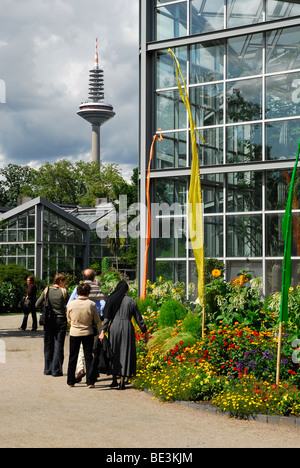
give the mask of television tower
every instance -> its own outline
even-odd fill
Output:
[[[104,102],[104,87],[103,70],[99,69],[98,54],[98,42],[96,37],[95,61],[93,69],[89,71],[89,94],[88,96],[89,100],[79,106],[78,115],[88,121],[92,126],[92,161],[97,162],[100,166],[100,127],[107,121],[115,116],[115,113],[112,106]]]

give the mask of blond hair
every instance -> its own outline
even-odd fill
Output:
[[[58,273],[60,274],[56,274],[53,281],[55,285],[56,283],[58,286],[61,281],[66,281],[66,275],[63,273]]]

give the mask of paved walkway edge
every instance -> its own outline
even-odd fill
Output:
[[[277,415],[270,415],[258,414],[249,417],[249,420],[276,425],[282,425],[295,428],[300,429],[300,417],[292,417]],[[211,405],[204,404],[198,403],[191,401],[187,401],[175,400],[174,403],[189,407],[203,412],[212,413],[224,416],[232,419],[230,413],[226,412],[219,411],[218,409]],[[155,394],[153,392],[147,389],[142,390],[152,396]]]

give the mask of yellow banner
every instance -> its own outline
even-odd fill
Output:
[[[192,115],[186,84],[183,77],[179,63],[177,58],[171,49],[168,50],[174,61],[176,72],[178,88],[182,100],[187,110],[189,118],[192,152],[192,160],[188,206],[188,219],[190,238],[195,258],[198,275],[198,297],[197,301],[204,307],[205,282],[204,273],[204,262],[205,258],[204,249],[203,207],[202,202],[201,184],[200,177],[199,161],[196,137],[196,131],[205,144],[205,141],[197,129]],[[184,94],[179,79],[179,73],[183,84]]]

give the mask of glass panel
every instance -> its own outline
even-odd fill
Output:
[[[18,265],[22,266],[26,268],[27,267],[26,262],[26,257],[18,257]]]
[[[6,228],[2,228],[0,231],[0,242],[6,242],[8,237],[8,230],[7,232]]]
[[[227,0],[227,25],[229,28],[257,23],[263,21],[263,0]]]
[[[35,210],[33,209],[28,212],[28,228],[35,228]]]
[[[74,243],[75,241],[75,234],[74,229],[70,228],[70,225],[67,226],[66,237],[66,242],[69,243]]]
[[[27,255],[32,256],[34,256],[35,248],[35,246],[33,245],[27,245]]]
[[[235,78],[244,76],[260,74],[262,71],[262,61],[263,39],[263,34],[255,34],[228,39],[227,58],[228,67],[227,78]]]
[[[84,247],[82,246],[75,246],[75,256],[78,257],[83,257],[84,253]]]
[[[267,297],[276,292],[280,292],[282,283],[282,260],[267,260],[266,263],[266,295]],[[295,288],[299,285],[300,269],[300,260],[292,260],[292,275],[291,286]]]
[[[16,257],[7,257],[7,263],[10,264],[16,264],[17,262],[17,261]]]
[[[66,238],[66,229],[67,223],[61,218],[59,218],[58,221],[58,241],[65,242]]]
[[[272,122],[266,123],[266,159],[270,160],[279,159],[291,159],[296,158],[300,132],[300,120],[287,120],[289,121]]]
[[[214,85],[209,85],[198,87],[190,88],[190,100],[192,111],[197,128],[198,127],[215,125],[223,123],[223,108],[224,110],[223,101],[223,84],[216,84]]]
[[[24,213],[20,215],[19,214],[18,221],[18,228],[21,229],[26,229],[27,225],[27,217],[28,213],[26,212]]]
[[[159,142],[159,144],[155,145],[155,168],[160,169],[176,167],[186,167],[186,132],[178,132],[174,133],[163,134],[163,141]]]
[[[290,73],[292,74],[279,75],[268,77],[266,79],[266,118],[272,118],[289,117],[297,115],[300,115],[300,73]]]
[[[235,261],[230,261],[226,262],[226,277],[227,281],[231,281],[235,278],[240,274],[240,272],[244,270],[249,271],[252,276],[252,278],[258,278],[262,277],[263,273],[262,267],[262,263],[261,261],[237,260]]]
[[[17,246],[18,245],[8,245],[7,248],[7,255],[12,256],[16,256]]]
[[[159,230],[160,231],[155,233],[155,239],[156,257],[167,258],[171,258],[186,257],[186,247],[185,224],[185,218],[161,218],[155,220]]]
[[[224,0],[191,0],[191,34],[198,34],[211,31],[224,29]]]
[[[267,49],[266,54],[266,69],[267,73],[276,72],[295,69],[300,67],[299,30],[299,26],[296,27],[284,29],[275,30],[267,33],[266,38]],[[299,14],[300,12],[300,4],[299,6]]]
[[[258,120],[262,118],[262,80],[260,79],[253,79],[231,82],[227,84],[227,122],[234,122]]]
[[[242,172],[238,173],[229,173],[227,177],[227,211],[232,212],[254,211],[258,211],[262,209],[262,173],[258,172]]]
[[[201,177],[201,183],[202,193],[204,208],[204,213],[219,213],[223,212],[223,196],[224,174],[213,174],[211,175],[205,175]]]
[[[204,43],[191,46],[190,57],[190,84],[202,83],[212,81],[222,80],[224,76],[224,46],[221,44]]]
[[[156,34],[157,40],[161,40],[174,38],[187,35],[187,4],[184,0],[184,2],[163,7],[157,9],[156,24],[157,29]]]
[[[8,228],[9,229],[16,229],[17,227],[17,219],[16,217],[11,219],[7,222]]]
[[[288,197],[290,180],[291,180],[292,170],[285,170],[281,171],[270,171],[266,172],[266,210],[285,210]],[[300,168],[297,172],[294,189],[293,209],[299,209],[300,205]]]
[[[26,245],[22,244],[19,244],[18,247],[18,256],[26,256]]]
[[[80,229],[74,228],[76,230],[74,231],[75,237],[75,243],[82,243],[83,241],[83,233]]]
[[[90,246],[90,256],[93,258],[97,258],[102,257],[102,248],[100,244],[98,245],[94,245]]]
[[[186,109],[181,99],[178,89],[175,90],[160,92],[156,94],[156,127],[165,130],[171,130],[175,129],[186,128],[187,124],[186,117]]]
[[[33,229],[28,229],[28,241],[34,241],[35,239],[35,230]]]
[[[289,1],[288,1],[267,0],[267,21],[272,20],[288,17],[300,15],[300,6],[298,3],[297,5],[297,0],[295,2]]]
[[[8,242],[16,242],[17,240],[17,230],[9,230],[8,233]]]
[[[30,270],[34,270],[34,258],[32,257],[28,257],[27,262],[27,266],[28,264],[27,268]]]
[[[268,241],[266,243],[266,255],[270,257],[283,256],[284,254],[284,240],[282,230],[282,226],[283,214],[273,214],[271,215],[266,215],[266,237]],[[293,235],[292,248],[292,256],[300,256],[300,214],[295,212],[292,216],[292,231]]]
[[[217,216],[212,217],[204,217],[204,234],[205,256],[206,258],[213,257],[211,258],[223,257],[223,217]]]
[[[69,259],[69,257],[74,257],[74,246],[72,245],[67,245],[66,248],[66,255]]]
[[[256,215],[245,215],[243,216],[227,216],[227,257],[262,257],[262,216]]]
[[[163,281],[174,281],[186,282],[186,262],[179,261],[175,262],[166,261],[166,262],[161,261],[155,263],[156,271],[156,281],[161,277]]]
[[[156,88],[164,88],[177,86],[176,72],[173,59],[168,50],[164,50],[157,52],[156,69]],[[182,47],[180,48],[174,48],[173,50],[180,64],[181,70],[186,82],[187,76],[187,47]]]
[[[227,127],[227,163],[242,163],[262,160],[262,132],[260,124],[251,125],[240,125],[231,127]]]
[[[27,241],[27,231],[25,230],[18,230],[18,241],[22,242]]]
[[[157,204],[167,203],[170,207],[174,203],[180,203],[183,213],[185,211],[187,200],[187,182],[185,178],[179,179],[168,179],[164,179],[163,181],[159,180],[156,181],[156,191],[155,200]]]
[[[196,138],[199,151],[200,166],[209,165],[214,165],[223,164],[223,146],[224,142],[223,133],[223,128],[219,127],[220,128],[205,129],[201,129],[200,132],[205,141],[205,144],[196,132]],[[191,155],[191,147],[190,150],[190,162],[192,158]]]

